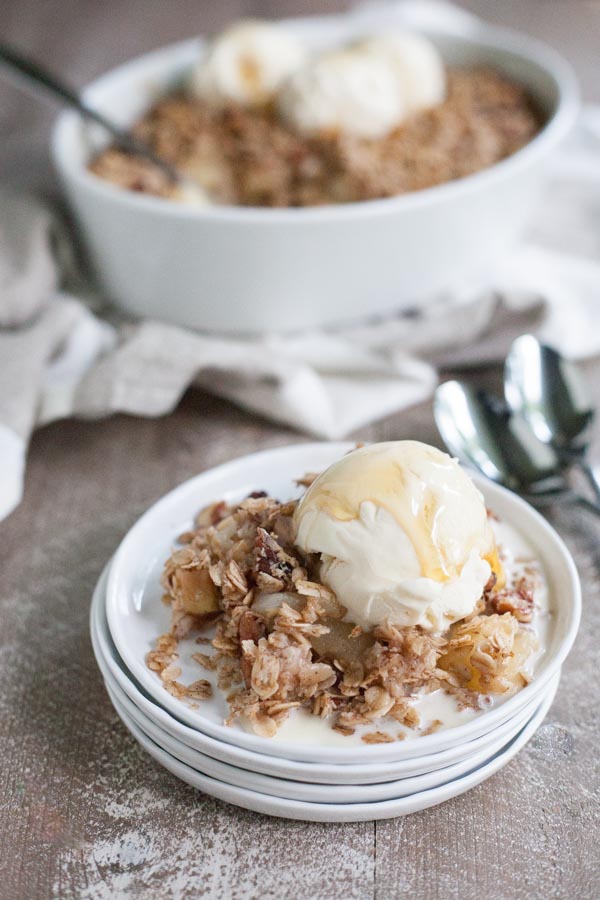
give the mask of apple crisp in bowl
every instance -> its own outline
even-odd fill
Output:
[[[352,451],[317,477],[303,480],[308,489],[300,500],[282,502],[257,491],[238,503],[215,502],[201,511],[165,564],[162,582],[171,613],[171,626],[147,656],[147,667],[159,674],[165,689],[184,703],[200,703],[215,691],[225,692],[229,707],[228,724],[240,723],[261,736],[274,737],[282,724],[297,712],[324,720],[339,735],[359,737],[363,743],[387,743],[453,726],[467,709],[473,716],[515,694],[530,681],[537,659],[543,654],[548,613],[546,584],[541,566],[523,550],[519,534],[487,512],[480,494],[456,462],[436,449],[411,441],[381,444]],[[195,638],[198,678],[189,685],[180,681],[179,644]]]
[[[147,143],[158,155],[200,184],[203,203],[261,207],[302,207],[358,202],[396,196],[449,182],[488,168],[523,148],[543,128],[544,116],[527,89],[491,66],[446,66],[434,44],[422,35],[394,31],[313,54],[283,28],[266,22],[236,23],[216,38],[203,55],[185,85],[158,99],[134,126],[134,134]],[[111,145],[90,161],[90,172],[124,189],[189,202],[190,198],[153,164]]]
[[[68,111],[60,115],[53,137],[53,156],[89,258],[104,294],[129,314],[205,331],[253,335],[357,322],[367,317],[421,308],[440,294],[482,279],[525,231],[544,185],[545,163],[572,127],[579,104],[573,71],[553,50],[528,37],[483,24],[457,33],[428,25],[408,34],[393,10],[382,7],[367,20],[361,11],[273,24],[253,23],[236,26],[210,43],[195,39],[161,48],[110,71],[84,90],[88,105],[151,142],[156,151],[182,168],[193,181],[175,191],[154,168],[107,145],[105,136]]]

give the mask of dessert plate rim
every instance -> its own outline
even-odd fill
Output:
[[[280,493],[275,484],[287,483],[291,495],[294,480],[306,471],[319,470],[354,447],[352,442],[321,442],[286,446],[247,455],[210,469],[188,480],[158,500],[130,529],[117,550],[108,575],[106,606],[109,629],[120,657],[138,682],[163,707],[190,726],[220,740],[261,753],[305,761],[326,762],[395,761],[415,754],[410,745],[418,743],[419,753],[426,753],[462,743],[507,719],[543,689],[560,667],[574,640],[580,616],[580,591],[578,575],[570,553],[554,529],[523,499],[481,477],[472,476],[488,504],[510,524],[525,532],[542,558],[556,607],[553,625],[554,644],[541,660],[535,677],[528,685],[499,705],[455,727],[396,743],[325,747],[266,738],[221,723],[210,700],[203,702],[198,709],[192,709],[165,691],[158,675],[147,668],[145,658],[149,646],[149,617],[144,620],[144,603],[148,572],[165,550],[165,529],[171,528],[171,542],[187,525],[195,510],[224,496],[234,500],[258,488]],[[145,626],[148,637],[145,644],[141,633]],[[222,702],[220,697],[214,697],[214,703]],[[158,550],[159,532],[162,550]]]
[[[554,692],[548,692],[536,712],[506,748],[485,764],[474,771],[440,786],[421,791],[405,797],[372,802],[335,804],[286,799],[235,786],[200,773],[176,759],[148,737],[123,711],[116,709],[117,714],[140,746],[160,764],[178,778],[207,794],[223,801],[257,812],[282,818],[321,822],[354,822],[378,820],[406,815],[432,807],[462,794],[486,780],[506,765],[528,743],[544,720],[554,699]]]
[[[190,748],[240,768],[293,780],[332,784],[352,784],[379,783],[443,769],[462,758],[465,753],[475,753],[491,743],[500,731],[509,730],[511,719],[486,733],[461,745],[426,755],[420,755],[399,761],[383,763],[379,762],[330,764],[297,761],[247,750],[211,737],[183,723],[146,694],[130,675],[114,646],[105,620],[104,591],[109,564],[108,563],[95,589],[90,615],[91,641],[98,665],[105,682],[116,686],[150,719]],[[532,713],[537,697],[523,707]]]
[[[533,710],[527,708],[511,720],[511,728],[497,736],[490,745],[446,767],[414,776],[403,777],[379,783],[348,785],[335,785],[296,781],[246,770],[207,756],[187,746],[145,716],[116,684],[106,681],[105,685],[113,706],[126,714],[147,737],[176,759],[198,772],[236,786],[286,799],[295,799],[321,803],[326,802],[325,794],[335,792],[335,805],[362,802],[377,802],[388,799],[397,799],[440,786],[469,774],[484,765],[505,749],[535,715],[546,697],[556,693],[560,677],[559,673],[552,680]]]

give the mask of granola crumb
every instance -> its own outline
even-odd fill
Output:
[[[355,728],[338,724],[334,724],[331,729],[345,736],[352,736],[355,732]]]
[[[319,473],[311,472],[306,472],[302,477],[295,480],[295,484],[298,486],[309,488],[318,476]]]
[[[394,742],[395,738],[390,734],[380,731],[376,731],[363,734],[361,737],[362,741],[368,744],[389,743]]]
[[[212,696],[212,685],[206,680],[200,679],[184,687],[184,691],[186,696],[195,700],[206,700]]]
[[[202,667],[208,670],[214,671],[217,667],[218,663],[217,659],[213,656],[207,654],[199,653],[194,653],[191,658],[195,661],[199,663]]]
[[[443,726],[443,722],[439,719],[435,719],[423,730],[421,731],[421,735],[424,736],[432,734],[440,730]]]

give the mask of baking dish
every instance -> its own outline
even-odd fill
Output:
[[[528,145],[507,159],[473,175],[429,189],[382,200],[298,209],[274,209],[221,206],[195,208],[118,188],[86,171],[86,162],[105,139],[69,111],[60,115],[52,139],[53,157],[69,203],[76,218],[92,269],[107,297],[126,312],[212,332],[258,334],[345,323],[426,303],[428,299],[478,277],[521,236],[543,187],[545,163],[573,123],[578,107],[577,85],[570,68],[558,54],[534,39],[479,23],[467,29],[426,29],[449,65],[486,64],[496,68],[526,87],[545,115],[546,125]],[[132,123],[156,97],[183,79],[202,51],[202,41],[190,40],[158,50],[120,66],[92,83],[84,92],[86,100],[124,125]],[[359,15],[291,22],[309,43],[320,44],[347,39],[368,30]]]

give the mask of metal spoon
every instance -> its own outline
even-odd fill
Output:
[[[437,387],[434,399],[434,415],[438,429],[450,452],[464,464],[473,467],[492,480],[518,492],[537,505],[561,499],[577,503],[600,515],[600,508],[585,497],[573,491],[565,479],[559,457],[553,447],[539,440],[522,417],[512,413],[503,402],[484,391],[457,381],[448,381]]]
[[[590,440],[594,411],[585,382],[575,365],[566,359],[555,349],[542,343],[532,335],[523,335],[514,342],[505,364],[505,396],[511,410],[523,417],[539,440],[553,447],[562,465],[575,467],[583,473],[593,490],[596,500],[600,503],[600,485],[585,457]]]
[[[146,159],[162,170],[171,182],[188,188],[192,185],[198,190],[198,185],[171,165],[155,154],[151,147],[114,123],[104,115],[89,106],[69,87],[44,68],[5,43],[0,42],[0,61],[25,78],[41,87],[61,102],[65,103],[76,109],[83,117],[100,125],[110,133],[119,147]]]

